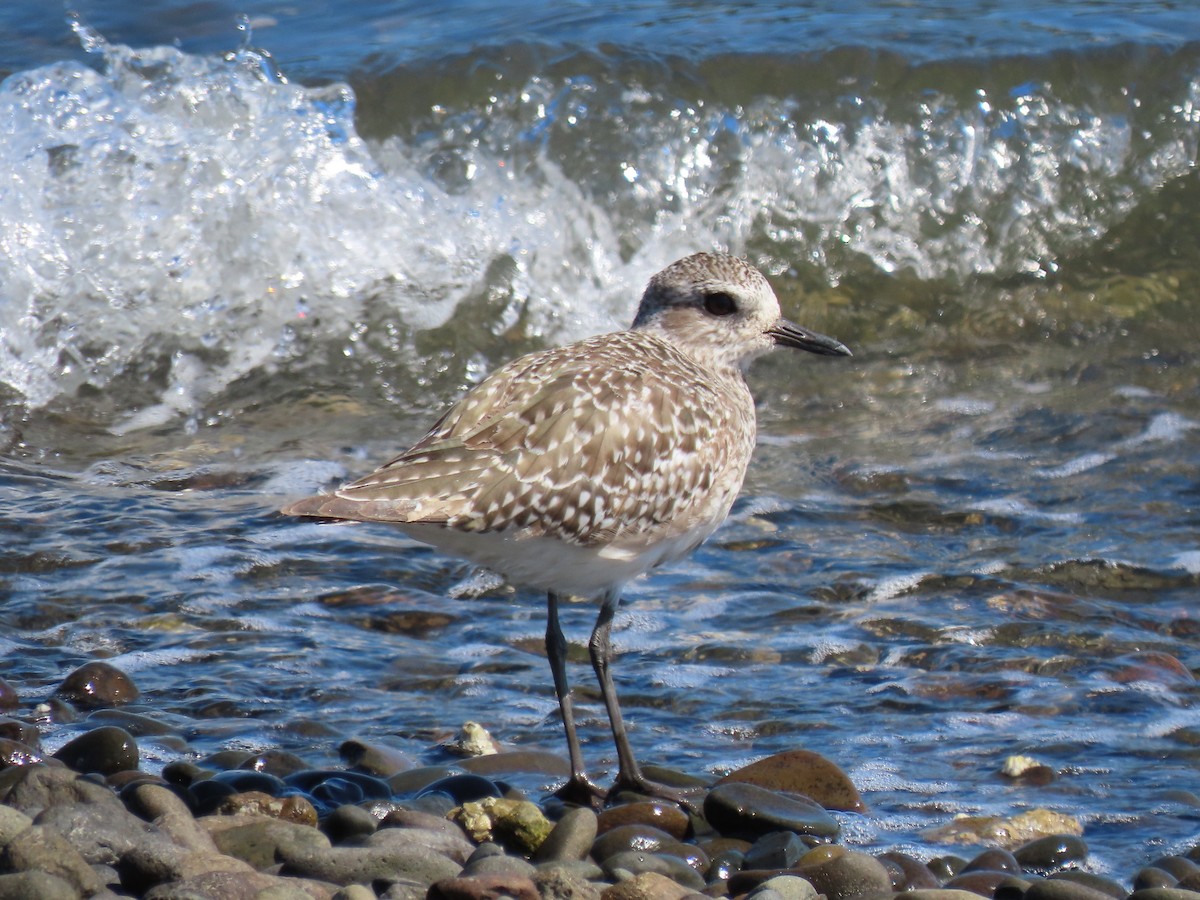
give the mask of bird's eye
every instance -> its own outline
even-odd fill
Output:
[[[731,295],[725,292],[713,292],[705,295],[704,300],[704,307],[707,313],[714,316],[727,316],[737,312],[738,308],[737,303]]]

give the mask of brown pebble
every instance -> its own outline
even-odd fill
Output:
[[[218,815],[234,815],[249,813],[265,816],[301,825],[316,826],[318,819],[316,810],[308,799],[299,795],[291,795],[284,797],[275,797],[264,792],[250,791],[231,795],[221,800],[216,809]]]
[[[834,763],[815,752],[797,749],[782,752],[758,761],[731,773],[716,783],[723,784],[734,782],[750,783],[775,791],[782,791],[804,795],[829,810],[864,812],[866,808],[859,793],[847,775]]]
[[[664,875],[653,872],[644,872],[634,877],[610,886],[602,891],[600,900],[681,900],[692,893],[690,889],[681,885]]]
[[[618,826],[634,824],[648,825],[656,828],[679,840],[686,838],[691,830],[691,819],[677,805],[652,800],[633,802],[606,808],[598,815],[597,834],[602,834]]]
[[[122,705],[136,700],[141,692],[127,674],[108,663],[100,661],[93,661],[83,665],[68,674],[55,693],[57,697],[67,700],[79,708],[92,709]]]
[[[427,897],[431,900],[495,900],[495,898],[510,897],[516,900],[540,900],[540,895],[531,878],[524,875],[508,873],[494,873],[485,875],[444,879],[434,883],[430,888]]]

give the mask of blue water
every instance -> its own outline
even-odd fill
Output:
[[[74,665],[106,657],[131,673],[144,691],[135,711],[170,725],[169,739],[145,738],[146,768],[227,748],[282,747],[324,765],[350,735],[390,744],[422,761],[465,720],[481,720],[509,744],[562,747],[541,641],[543,598],[505,589],[477,592],[470,568],[377,528],[324,529],[278,518],[281,503],[366,471],[415,439],[459,391],[519,352],[626,325],[646,278],[675,257],[711,246],[746,254],[768,273],[789,315],[852,346],[853,361],[765,359],[751,372],[761,414],[761,444],[733,520],[692,558],[632,585],[616,624],[618,681],[642,758],[715,774],[777,750],[807,746],[846,767],[874,812],[847,824],[847,841],[873,850],[902,845],[926,857],[947,851],[929,835],[959,812],[1005,815],[1042,805],[1080,818],[1096,870],[1126,879],[1144,861],[1194,840],[1197,713],[1200,453],[1200,181],[1200,19],[1188,5],[1159,3],[461,4],[130,4],[79,2],[78,34],[61,11],[26,2],[0,7],[0,268],[0,490],[8,502],[0,558],[0,653],[30,715]],[[587,752],[599,774],[613,765],[602,712],[581,661],[572,665]],[[1008,783],[997,773],[1009,753],[1042,758],[1059,776],[1043,789]],[[578,660],[595,610],[581,603],[563,614]],[[47,725],[50,748],[89,725]]]

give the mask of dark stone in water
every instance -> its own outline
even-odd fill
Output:
[[[244,770],[229,770],[214,774],[209,780],[229,785],[235,792],[240,793],[258,791],[278,797],[295,790],[281,778],[264,772]]]
[[[386,778],[397,773],[415,768],[412,761],[399,751],[354,739],[342,742],[338,749],[339,756],[348,767],[377,777]]]
[[[308,762],[292,753],[276,749],[253,755],[241,762],[236,768],[264,773],[283,778],[297,772],[311,768]]]
[[[959,874],[965,874],[982,871],[1014,874],[1022,872],[1022,866],[1011,852],[1000,848],[993,848],[983,851],[962,867]]]
[[[713,828],[724,836],[733,836],[753,841],[773,831],[784,830],[825,839],[834,839],[840,830],[837,821],[818,805],[807,798],[779,793],[748,783],[729,782],[714,786],[709,792],[704,802],[704,816]]]
[[[312,788],[309,795],[318,808],[333,809],[340,806],[359,803],[366,799],[362,786],[352,780],[335,777],[331,777]]]
[[[212,814],[225,799],[238,793],[237,789],[231,785],[214,779],[205,779],[191,783],[186,790],[188,806],[199,816]]]
[[[1024,870],[1037,870],[1046,871],[1060,868],[1066,865],[1083,862],[1087,857],[1089,852],[1086,842],[1080,837],[1073,835],[1049,835],[1024,844],[1012,852],[1015,860]]]
[[[110,664],[98,660],[84,664],[69,674],[55,692],[55,696],[70,702],[79,708],[92,709],[122,705],[136,700],[140,695],[140,691],[128,675]]]
[[[779,831],[767,835],[756,841],[744,855],[744,867],[748,869],[785,869],[794,867],[810,848],[794,833]]]
[[[946,882],[943,887],[947,889],[965,890],[986,897],[994,897],[999,885],[1013,878],[1013,873],[1002,870],[977,869],[963,872]]]
[[[496,783],[479,775],[467,774],[447,776],[431,783],[417,793],[418,798],[431,794],[440,793],[451,797],[458,806],[468,802],[475,802],[488,797],[501,798],[504,793]]]
[[[609,857],[621,852],[634,851],[653,853],[659,852],[666,843],[675,841],[668,833],[649,825],[629,824],[610,829],[599,836],[592,844],[591,853],[596,861],[602,863]]]
[[[362,798],[375,799],[386,799],[392,797],[392,790],[387,782],[375,777],[362,773],[344,770],[308,769],[287,776],[283,779],[287,785],[305,792],[311,793],[320,785],[333,779],[356,785],[362,793]]]
[[[692,825],[690,817],[674,804],[654,800],[633,802],[605,808],[598,816],[597,831],[601,834],[621,825],[634,824],[650,825],[663,831],[678,840],[683,840],[690,833]]]
[[[1049,880],[1061,880],[1079,883],[1085,886],[1109,895],[1117,900],[1122,900],[1127,896],[1128,892],[1122,885],[1108,878],[1092,873],[1079,870],[1062,871],[1049,876]]]
[[[0,716],[0,738],[20,743],[32,748],[36,748],[40,741],[40,731],[36,726],[7,716]]]
[[[0,769],[15,766],[22,766],[43,761],[42,755],[33,748],[22,742],[7,738],[0,738]]]
[[[139,753],[135,739],[123,729],[106,725],[91,730],[75,738],[62,747],[54,756],[70,768],[78,772],[93,772],[108,775],[127,770],[138,769]]]
[[[10,711],[18,708],[20,704],[19,698],[15,689],[5,680],[0,677],[0,710],[5,711]]]
[[[903,883],[895,886],[895,890],[907,890],[934,889],[940,887],[940,882],[925,864],[912,857],[897,851],[887,851],[879,856],[881,862],[894,864],[902,871],[904,878]]]

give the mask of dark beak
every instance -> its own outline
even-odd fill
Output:
[[[851,350],[835,339],[798,326],[784,319],[780,319],[765,332],[774,339],[777,345],[800,349],[821,355],[838,356],[852,356]]]

